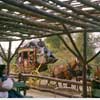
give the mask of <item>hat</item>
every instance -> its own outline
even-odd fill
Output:
[[[1,70],[5,69],[6,65],[4,64],[0,64],[0,70]]]
[[[2,77],[4,69],[5,69],[6,65],[4,64],[0,64],[0,77]]]

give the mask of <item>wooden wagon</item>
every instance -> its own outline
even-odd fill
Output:
[[[36,66],[37,56],[37,48],[20,48],[18,52],[18,65],[20,69],[21,72],[24,73],[29,73],[33,70],[34,70]]]
[[[23,47],[20,48],[18,52],[17,63],[17,64],[19,67],[21,73],[30,73],[34,70],[38,68],[38,70],[39,72],[44,71],[47,69],[47,64],[49,63],[53,63],[57,61],[55,57],[50,57],[54,55],[48,56],[46,52],[46,55],[45,53],[41,55],[41,48],[46,48],[48,50],[45,45],[43,42],[44,41],[39,41],[37,44],[32,41],[33,42],[31,42]],[[40,44],[44,44],[44,45],[40,45]]]

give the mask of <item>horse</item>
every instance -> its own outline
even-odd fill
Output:
[[[89,81],[90,81],[91,76],[92,72],[92,68],[88,63],[86,66],[86,80]],[[75,73],[77,73],[76,77],[76,81],[80,82],[81,80],[82,82],[83,76],[82,75],[83,71],[82,64],[78,73],[78,71]],[[76,85],[76,88],[79,92],[80,90],[80,89],[79,85]],[[90,87],[87,88],[90,90]]]
[[[100,67],[97,66],[95,71],[94,74],[94,80],[97,79],[99,79],[100,81]]]
[[[79,60],[78,59],[74,59],[74,60],[66,64],[62,64],[54,66],[50,69],[51,77],[53,77],[57,78],[70,80],[74,78],[74,77],[78,75],[76,72],[78,71],[79,73],[79,69],[80,70],[78,65],[80,64]],[[72,85],[68,84],[66,84],[70,87]],[[51,83],[50,82],[49,80],[47,84]],[[58,82],[57,85],[58,87]]]

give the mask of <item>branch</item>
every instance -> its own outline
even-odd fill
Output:
[[[67,48],[70,52],[78,58],[80,57],[68,46],[68,45],[65,41],[61,36],[58,36]]]
[[[3,55],[3,59],[6,59],[7,61],[7,57],[4,49],[3,48],[1,44],[0,45],[1,51]]]
[[[14,53],[10,59],[10,61],[11,61],[18,51],[18,50],[24,41],[23,39],[17,48]]]
[[[97,53],[85,63],[89,64],[88,63],[90,62],[100,54],[100,51]]]
[[[66,33],[67,31],[67,36],[68,36],[74,48],[78,54],[82,61],[83,61],[83,58],[76,45],[73,39],[66,26],[64,24],[63,26],[65,30]]]
[[[7,59],[3,56],[1,52],[0,51],[0,55],[5,62],[7,62]]]

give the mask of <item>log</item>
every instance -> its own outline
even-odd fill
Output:
[[[90,27],[95,28],[99,27],[98,26],[86,23],[77,22],[72,20],[69,20],[63,17],[54,15],[55,14],[51,14],[37,8],[29,5],[24,5],[23,3],[12,0],[6,0],[8,1],[5,0],[1,0],[9,4],[19,7],[23,9],[27,9],[27,10],[35,12],[33,13],[38,13],[42,15],[46,16],[51,19],[60,23],[66,23],[73,26],[76,26],[84,28]],[[96,18],[97,18],[97,17],[96,16]]]
[[[90,2],[90,0],[76,0],[90,7],[92,7],[99,11],[100,11],[100,5],[95,3]]]
[[[29,0],[30,2],[34,4],[35,2],[37,5],[44,6],[57,12],[58,13],[60,13],[66,15],[66,18],[70,16],[73,18],[75,18],[75,19],[83,21],[88,22],[92,24],[100,25],[100,23],[99,23],[95,21],[88,20],[88,18],[84,18],[80,16],[74,15],[76,14],[66,12],[66,9],[65,11],[60,9],[60,8],[57,7],[46,3],[42,0],[36,0],[32,1],[34,0]],[[71,1],[72,0],[68,1],[71,2]]]
[[[68,80],[56,78],[45,76],[36,75],[28,74],[22,74],[23,77],[28,77],[37,78],[49,80],[59,82],[67,83],[77,85],[82,85],[80,86],[84,85],[82,83],[70,80]],[[91,86],[91,83],[86,84],[89,86]]]
[[[87,17],[87,18],[91,18],[96,21],[100,21],[100,18],[96,16],[91,15],[86,12],[73,7],[70,5],[57,0],[49,0],[57,4],[58,5],[59,5],[63,7],[65,7],[71,10],[79,15],[83,15]]]

